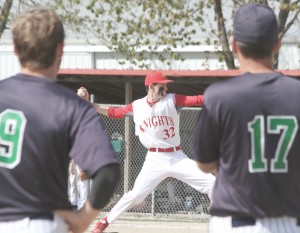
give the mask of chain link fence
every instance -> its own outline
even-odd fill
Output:
[[[199,192],[190,186],[174,178],[168,178],[161,182],[152,193],[148,195],[146,199],[140,204],[127,211],[126,212],[152,214],[153,216],[157,214],[168,215],[187,215],[194,217],[200,214],[207,214],[210,203],[209,199],[207,195]],[[104,212],[109,212],[110,210],[122,196],[126,192],[132,189],[135,181],[143,165],[147,151],[140,142],[134,131],[134,124],[132,115],[121,119],[109,119],[108,117],[101,115],[102,119],[108,133],[111,138],[112,145],[120,160],[122,175],[121,180],[118,186],[115,194],[110,203],[105,207]],[[194,133],[196,120],[197,120],[200,108],[184,108],[179,109],[180,119],[180,125],[181,147],[184,153],[189,157],[191,157],[191,152],[192,140]]]

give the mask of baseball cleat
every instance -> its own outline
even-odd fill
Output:
[[[107,217],[105,217],[103,218],[97,222],[96,223],[96,224],[93,230],[92,229],[92,233],[103,233],[103,232],[109,225],[109,223],[107,221]]]

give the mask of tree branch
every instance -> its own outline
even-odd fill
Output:
[[[298,16],[300,12],[300,8],[297,8],[297,10],[293,18],[288,22],[284,28],[284,29],[280,32],[279,37],[281,41],[282,39],[286,33],[298,18]],[[300,0],[299,1],[292,3],[294,4],[298,4],[296,3],[300,2]]]
[[[1,38],[4,31],[7,27],[6,28],[8,21],[9,15],[12,5],[13,0],[6,0],[1,10],[0,17],[0,38]]]
[[[290,0],[282,0],[282,1],[279,8],[280,10],[278,16],[278,28],[279,38],[283,38],[280,36],[284,31],[288,16],[290,12]]]
[[[219,39],[221,43],[222,49],[222,53],[223,55],[228,68],[231,69],[235,69],[234,58],[229,46],[229,41],[228,41],[226,29],[224,21],[225,21],[223,15],[222,11],[221,0],[215,0],[215,4],[214,8],[217,22],[218,29],[218,33]]]

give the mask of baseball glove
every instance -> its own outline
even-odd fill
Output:
[[[79,176],[79,177],[81,181],[85,181],[89,179],[88,175],[83,171],[80,171]]]

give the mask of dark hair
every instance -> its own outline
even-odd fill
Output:
[[[275,44],[274,43],[262,44],[248,44],[237,41],[237,45],[244,57],[249,58],[259,59],[272,56],[272,51]]]

